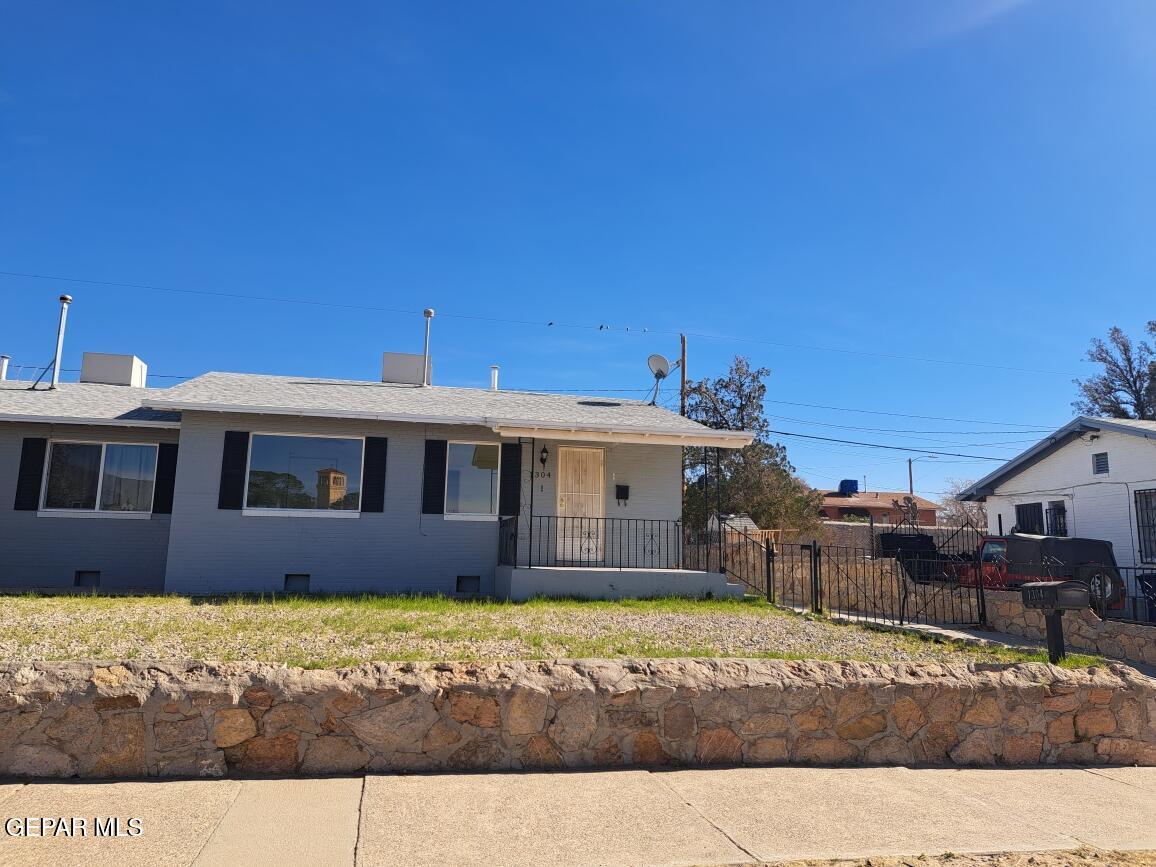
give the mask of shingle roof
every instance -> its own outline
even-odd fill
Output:
[[[145,398],[162,389],[141,389],[124,386],[88,383],[62,383],[55,389],[49,389],[43,384],[32,390],[29,382],[11,381],[0,381],[0,421],[12,421],[178,427],[180,418],[179,413],[160,411],[142,406]]]
[[[849,496],[840,495],[838,491],[824,491],[823,496],[823,506],[829,506],[855,508],[868,508],[891,507],[893,501],[903,502],[905,498],[911,496],[921,510],[936,510],[940,508],[939,504],[917,495],[913,496],[906,491],[896,492],[885,491],[873,492],[862,492]]]
[[[1105,430],[1152,439],[1156,439],[1156,421],[1102,418],[1087,416],[1080,416],[1007,462],[991,473],[960,492],[959,499],[966,501],[981,500],[994,493],[997,487],[1023,470],[1040,461],[1083,434]]]
[[[530,428],[558,431],[583,431],[695,439],[708,438],[720,445],[743,446],[751,439],[748,433],[713,430],[659,407],[641,401],[544,393],[340,380],[299,377],[212,372],[165,390],[154,390],[150,405],[162,409],[215,411],[336,417],[486,426],[510,431]]]

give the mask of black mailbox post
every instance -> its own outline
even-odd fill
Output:
[[[1048,581],[1027,583],[1021,586],[1021,596],[1024,608],[1042,610],[1045,614],[1049,659],[1054,665],[1066,656],[1062,626],[1062,615],[1065,610],[1081,610],[1090,607],[1090,600],[1088,584],[1078,581]]]

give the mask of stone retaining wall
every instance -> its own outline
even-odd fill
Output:
[[[1064,612],[1063,623],[1065,643],[1068,648],[1082,650],[1112,658],[1125,659],[1156,665],[1156,624],[1147,625],[1101,620],[1091,609]],[[1041,640],[1046,639],[1046,625],[1041,611],[1023,608],[1020,591],[1005,591],[985,590],[988,625],[998,631]]]
[[[99,777],[249,774],[315,774],[372,771],[778,763],[984,765],[1068,762],[1156,764],[1156,682],[1124,666],[1068,671],[1041,664],[1001,665],[874,664],[751,660],[589,661],[485,664],[378,664],[337,671],[314,671],[255,664],[0,664],[0,777]]]

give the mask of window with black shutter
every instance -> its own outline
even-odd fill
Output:
[[[1043,504],[1038,502],[1016,505],[1016,531],[1020,533],[1039,535],[1043,535],[1045,532]]]

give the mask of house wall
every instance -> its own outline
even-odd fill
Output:
[[[1068,535],[1102,539],[1112,542],[1118,564],[1124,566],[1139,565],[1134,493],[1138,490],[1156,488],[1156,441],[1137,436],[1104,431],[1093,439],[1087,435],[1068,444],[1042,460],[1011,477],[986,500],[990,532],[998,532],[1001,515],[1004,532],[1010,532],[1015,524],[1015,505],[1024,503],[1043,502],[1045,510],[1050,500],[1065,501]],[[1092,454],[1106,451],[1109,456],[1109,473],[1095,476],[1092,471]]]
[[[425,439],[501,441],[489,428],[288,417],[185,412],[183,418],[165,589],[176,592],[281,592],[286,573],[307,573],[313,592],[455,592],[457,575],[480,575],[482,593],[493,593],[498,553],[498,522],[453,520],[420,512]],[[224,432],[229,431],[388,437],[385,510],[352,518],[309,515],[282,517],[247,515],[240,511],[217,509]],[[681,507],[681,450],[676,447],[606,445],[607,516],[678,517]],[[530,487],[535,484],[534,507],[537,514],[554,514],[554,485],[557,469],[557,443],[539,440],[522,446],[522,515],[529,515]],[[619,509],[613,499],[615,482],[631,484],[631,505]],[[536,455],[545,443],[551,455],[544,473]]]
[[[130,519],[85,512],[80,516],[63,514],[48,516],[32,511],[18,511],[13,509],[23,438],[32,437],[101,441],[161,443],[178,441],[178,431],[156,428],[0,423],[0,589],[60,589],[73,587],[77,570],[100,570],[100,589],[162,590],[170,528],[170,515],[159,514]]]

